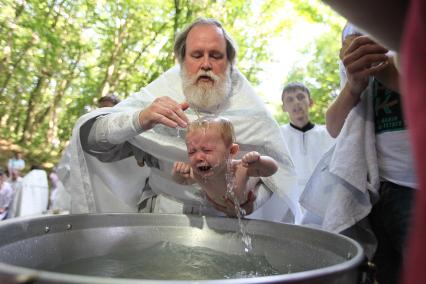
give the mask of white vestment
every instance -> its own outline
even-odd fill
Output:
[[[71,199],[70,195],[66,190],[62,182],[58,180],[56,188],[53,188],[51,193],[50,200],[51,200],[50,209],[56,210],[60,210],[63,212],[69,212],[71,204]]]
[[[306,184],[318,162],[324,154],[331,148],[334,143],[334,139],[328,133],[324,125],[316,125],[311,129],[304,132],[296,129],[289,124],[281,125],[281,130],[285,140],[297,174],[298,184],[303,188]]]
[[[22,182],[22,186],[15,194],[13,205],[13,212],[11,212],[11,217],[17,217],[35,215],[39,215],[47,210],[48,200],[48,183],[46,171],[38,169],[34,169],[24,176]]]
[[[50,209],[57,210],[61,210],[62,213],[71,211],[71,201],[70,188],[71,184],[70,175],[70,147],[67,146],[62,152],[62,156],[56,168],[57,175],[58,177],[57,186],[54,192],[51,192],[51,202]]]
[[[180,69],[176,65],[139,92],[134,94],[114,107],[96,110],[80,118],[75,127],[70,145],[72,212],[88,212],[137,211],[137,202],[153,194],[158,195],[155,212],[166,213],[194,213],[194,209],[207,204],[197,185],[186,186],[175,183],[170,176],[174,161],[187,161],[187,154],[185,140],[186,129],[175,129],[160,125],[136,135],[110,151],[97,152],[87,147],[85,140],[95,119],[105,113],[127,112],[132,113],[145,109],[158,97],[168,96],[178,102],[185,101],[181,84]],[[284,207],[296,208],[295,201],[288,198],[296,183],[294,169],[278,125],[269,112],[264,104],[254,92],[248,81],[235,69],[232,74],[233,80],[233,87],[229,102],[219,110],[219,115],[228,118],[234,125],[237,142],[240,146],[240,155],[253,150],[273,157],[279,164],[279,171],[270,177],[263,178],[258,192],[269,192],[266,197],[269,197],[271,191],[276,193],[285,200]],[[144,196],[140,193],[144,185],[147,171],[137,166],[134,157],[125,158],[130,153],[139,156],[138,160],[142,159],[150,166],[149,177],[149,186],[153,193],[143,192]],[[198,117],[191,108],[185,112],[191,122]],[[110,162],[100,162],[95,156],[102,160],[107,160]],[[128,125],[119,125],[125,129]],[[128,124],[132,120],[129,115]],[[188,205],[192,210],[188,211]]]
[[[304,132],[294,128],[289,124],[285,124],[280,127],[282,133],[287,145],[290,155],[295,167],[297,178],[297,191],[294,192],[296,201],[299,197],[303,190],[314,169],[323,155],[331,148],[334,143],[334,139],[329,134],[324,125],[316,125],[311,129]],[[295,222],[299,224],[304,213],[302,208],[300,214],[295,216],[296,218]]]

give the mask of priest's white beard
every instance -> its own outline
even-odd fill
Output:
[[[213,112],[217,110],[221,104],[225,102],[230,95],[232,87],[230,65],[226,70],[225,74],[221,76],[216,75],[211,71],[206,71],[200,70],[195,76],[188,75],[185,67],[183,65],[181,74],[182,78],[182,82],[183,92],[190,106],[200,111],[207,112]],[[213,83],[196,83],[200,76],[207,76],[211,78]]]

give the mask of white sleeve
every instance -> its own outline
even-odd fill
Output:
[[[101,151],[104,150],[108,150],[112,148],[116,145],[122,144],[131,138],[143,132],[143,130],[139,122],[139,116],[140,110],[136,111],[132,110],[132,111],[125,112],[111,113],[107,115],[97,117],[90,129],[88,136],[88,144],[89,148]]]

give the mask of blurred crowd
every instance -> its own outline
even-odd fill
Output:
[[[62,170],[63,174],[67,176],[67,150],[65,150],[61,164],[51,170],[47,170],[37,165],[27,165],[21,151],[15,151],[4,167],[0,164],[0,220],[18,217],[45,214],[65,214],[69,213],[70,205],[70,198],[63,185],[59,177],[58,168]],[[97,108],[111,107],[120,102],[119,98],[112,93],[97,99]]]
[[[50,213],[52,214],[67,213],[67,211],[58,207],[57,200],[57,193],[60,182],[55,169],[48,172],[40,167],[32,164],[27,171],[25,161],[21,152],[15,152],[12,158],[9,159],[6,168],[0,167],[0,220],[4,220],[10,218]]]

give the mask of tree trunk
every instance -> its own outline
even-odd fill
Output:
[[[19,141],[21,144],[25,141],[30,141],[30,140],[32,136],[31,130],[33,121],[32,119],[36,101],[36,99],[44,88],[48,79],[45,75],[40,75],[37,80],[36,86],[34,88],[30,93],[30,97],[29,97],[27,110],[25,114],[25,121],[23,126],[22,135]]]
[[[99,93],[101,97],[106,95],[110,92],[110,88],[113,83],[112,79],[114,74],[117,72],[118,66],[118,62],[120,59],[120,55],[123,51],[122,52],[123,40],[128,36],[127,29],[127,21],[121,26],[120,26],[118,35],[114,41],[114,49],[109,60],[105,75],[99,89]]]

